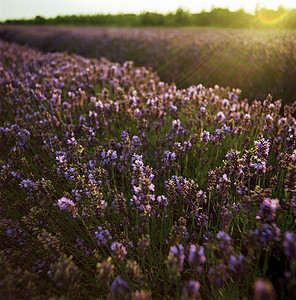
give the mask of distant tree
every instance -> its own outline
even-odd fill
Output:
[[[161,14],[157,13],[149,12],[143,12],[139,17],[140,24],[143,26],[163,26],[165,23],[165,16]]]
[[[38,15],[38,16],[35,17],[34,22],[36,24],[41,25],[46,24],[46,19],[43,17]]]
[[[159,27],[163,26],[172,27],[198,26],[199,27],[235,28],[270,28],[291,29],[296,28],[296,9],[288,10],[281,6],[276,10],[261,8],[257,4],[255,14],[246,13],[243,9],[235,11],[231,11],[227,8],[218,8],[212,7],[211,12],[201,11],[203,12],[193,14],[181,7],[176,10],[176,12],[171,12],[167,14],[163,14],[152,12],[144,12],[138,15],[134,14],[118,14],[114,15],[110,14],[82,15],[69,15],[46,19],[40,15],[32,19],[6,20],[5,24],[31,24],[42,25],[46,24],[55,25],[65,25],[120,26],[136,27],[137,26],[150,26]]]
[[[190,12],[188,11],[182,10],[184,9],[180,7],[180,9],[179,7],[175,13],[175,25],[178,26],[183,26],[190,25]]]

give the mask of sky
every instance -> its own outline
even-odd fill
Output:
[[[242,8],[248,12],[254,12],[258,2],[259,7],[264,7],[272,9],[276,9],[281,5],[287,8],[296,8],[296,0],[182,0],[168,0],[164,1],[158,0],[0,0],[0,20],[27,18],[33,18],[38,15],[45,17],[54,17],[60,15],[110,13],[114,14],[121,13],[139,13],[145,11],[150,11],[164,13],[173,12],[180,7],[194,13],[203,10],[209,11],[213,7],[229,8],[231,10],[236,10]]]

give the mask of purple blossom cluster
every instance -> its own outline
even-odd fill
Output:
[[[29,141],[31,133],[26,129],[24,128],[20,128],[19,124],[15,124],[9,125],[11,124],[4,124],[5,127],[0,127],[0,137],[2,138],[6,138],[9,142],[14,143],[14,145],[11,150],[15,152],[15,151],[19,151],[24,152],[27,148],[27,142]]]
[[[201,273],[202,269],[202,265],[206,262],[206,258],[204,252],[204,248],[205,247],[192,244],[189,249],[189,255],[188,259],[190,263],[194,266],[196,271],[199,273]]]
[[[60,210],[64,210],[68,212],[72,213],[73,217],[76,217],[77,211],[77,209],[74,202],[72,200],[65,198],[67,197],[62,197],[62,198],[58,200],[57,205],[60,209]]]
[[[180,275],[183,271],[184,267],[183,266],[185,258],[184,249],[184,247],[180,244],[177,246],[172,246],[170,247],[170,251],[166,262],[169,272],[170,276],[175,277],[180,276]]]
[[[97,241],[97,245],[103,245],[107,244],[108,240],[110,240],[113,238],[107,229],[104,230],[101,226],[98,226],[97,231],[95,231],[95,237]]]
[[[256,219],[260,220],[264,222],[273,222],[275,218],[275,214],[277,209],[280,207],[278,199],[273,199],[265,198],[263,202],[263,203],[260,204],[260,207],[256,217]]]
[[[149,166],[145,166],[141,156],[134,154],[132,161],[132,171],[133,169],[131,184],[132,184],[133,196],[130,200],[130,204],[139,211],[141,215],[149,215],[153,213],[153,209],[155,201],[155,194],[151,193],[155,191],[155,186],[152,182],[154,177],[153,170]]]
[[[25,191],[28,195],[33,195],[36,190],[36,183],[29,179],[27,179],[23,180],[20,184],[20,186],[24,192]]]
[[[126,255],[127,255],[127,251],[125,246],[121,243],[117,242],[113,242],[110,248],[112,252],[112,257],[121,263],[123,263],[124,260]]]

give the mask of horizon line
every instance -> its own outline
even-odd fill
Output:
[[[255,9],[251,12],[245,9],[246,8],[241,8],[233,10],[228,7],[220,7],[212,6],[210,10],[208,9],[202,9],[198,11],[193,12],[188,8],[180,6],[174,11],[161,12],[157,11],[142,10],[138,12],[118,12],[114,13],[110,12],[99,13],[101,12],[93,13],[89,13],[59,14],[52,16],[47,16],[47,17],[42,14],[37,14],[32,17],[26,17],[26,16],[19,18],[14,18],[0,19],[0,22],[12,21],[25,20],[32,20],[37,17],[41,17],[45,19],[53,19],[58,17],[77,16],[85,16],[108,15],[114,15],[112,16],[121,15],[141,15],[147,13],[153,13],[165,16],[171,14],[175,14],[180,9],[187,13],[192,14],[209,13],[216,9],[221,9],[228,10],[231,12],[235,12],[243,10],[247,14],[255,15],[257,10],[265,9],[271,11],[277,12],[281,8],[287,11],[291,10],[296,9],[296,7],[288,7],[281,4],[275,9],[270,9],[263,6],[257,5]]]

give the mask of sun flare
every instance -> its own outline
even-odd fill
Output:
[[[272,16],[267,13],[269,11],[264,10],[260,10],[259,13],[259,19],[262,24],[267,25],[271,25],[279,23],[281,21],[287,17],[289,13],[289,11],[284,11],[276,15]]]

